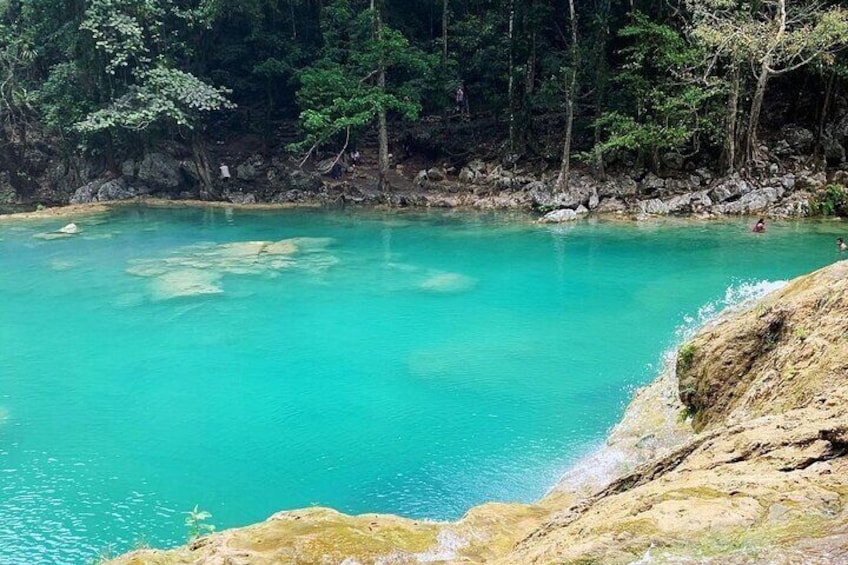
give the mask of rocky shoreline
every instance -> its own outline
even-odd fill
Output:
[[[827,184],[844,186],[848,181],[848,170],[833,169],[826,173],[806,166],[804,159],[771,155],[757,169],[725,176],[716,175],[705,167],[696,168],[681,156],[667,155],[662,176],[634,167],[598,178],[587,169],[573,170],[566,190],[556,190],[553,171],[506,159],[496,162],[472,159],[460,167],[416,161],[394,164],[385,177],[390,189],[377,191],[377,171],[369,164],[347,168],[339,180],[320,174],[321,164],[303,170],[293,158],[284,154],[269,156],[259,152],[230,153],[216,156],[234,172],[230,179],[211,178],[184,147],[172,147],[150,152],[139,158],[125,160],[116,171],[75,156],[61,163],[41,156],[32,187],[23,192],[0,180],[0,206],[60,206],[146,199],[176,201],[196,200],[240,205],[365,206],[496,209],[524,210],[539,214],[544,222],[567,222],[589,215],[614,215],[632,217],[758,215],[777,218],[795,218],[813,215],[812,204]]]

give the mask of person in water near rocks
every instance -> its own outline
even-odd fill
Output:
[[[837,238],[837,247],[839,252],[841,252],[848,251],[848,244],[846,244],[844,240],[841,236],[840,238]]]
[[[760,218],[757,222],[752,229],[752,232],[757,233],[761,233],[765,231],[766,230],[765,223],[763,218]]]

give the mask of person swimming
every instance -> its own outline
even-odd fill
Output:
[[[756,233],[760,233],[765,231],[766,230],[765,223],[763,218],[760,218],[757,222],[752,229],[752,232]]]
[[[839,252],[841,252],[848,251],[848,244],[846,244],[844,240],[841,236],[840,238],[837,238],[837,247]]]

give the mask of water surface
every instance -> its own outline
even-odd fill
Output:
[[[651,380],[662,352],[676,341],[676,331],[708,304],[718,305],[760,282],[787,279],[837,260],[834,243],[842,223],[774,223],[765,234],[752,235],[746,222],[581,223],[563,227],[541,227],[511,215],[226,210],[130,208],[76,220],[82,232],[69,238],[50,239],[65,220],[0,223],[0,563],[80,564],[108,548],[117,553],[138,544],[171,545],[185,541],[184,513],[196,505],[211,512],[218,529],[260,521],[278,510],[320,504],[351,513],[389,512],[422,518],[452,519],[485,500],[530,501],[541,496],[567,466],[596,446],[619,417],[633,387]],[[253,241],[281,242],[273,248]]]

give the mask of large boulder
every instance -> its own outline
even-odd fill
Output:
[[[96,199],[99,201],[110,201],[131,199],[137,196],[136,190],[128,184],[124,178],[122,177],[103,183],[98,190]]]
[[[580,216],[576,211],[572,209],[565,208],[552,211],[548,213],[539,220],[542,223],[562,223],[577,220]]]
[[[621,176],[619,177],[611,178],[599,185],[597,189],[598,196],[602,199],[606,197],[622,197],[631,196],[637,194],[639,188],[635,180],[628,176]]]
[[[669,206],[660,199],[655,198],[640,202],[639,204],[640,210],[643,214],[656,215],[667,215],[669,212]]]
[[[179,164],[175,159],[163,153],[154,152],[146,154],[138,168],[137,177],[139,181],[155,190],[171,191],[178,188],[182,181]]]
[[[97,195],[100,188],[103,184],[103,180],[96,180],[85,184],[76,189],[70,199],[70,204],[85,204],[97,201]]]
[[[714,187],[710,192],[709,196],[713,201],[721,203],[737,199],[749,193],[752,189],[749,183],[741,179],[737,174],[726,179]]]
[[[790,149],[797,153],[807,153],[811,150],[815,140],[815,136],[812,131],[800,126],[790,124],[785,126],[781,130],[781,135]]]

